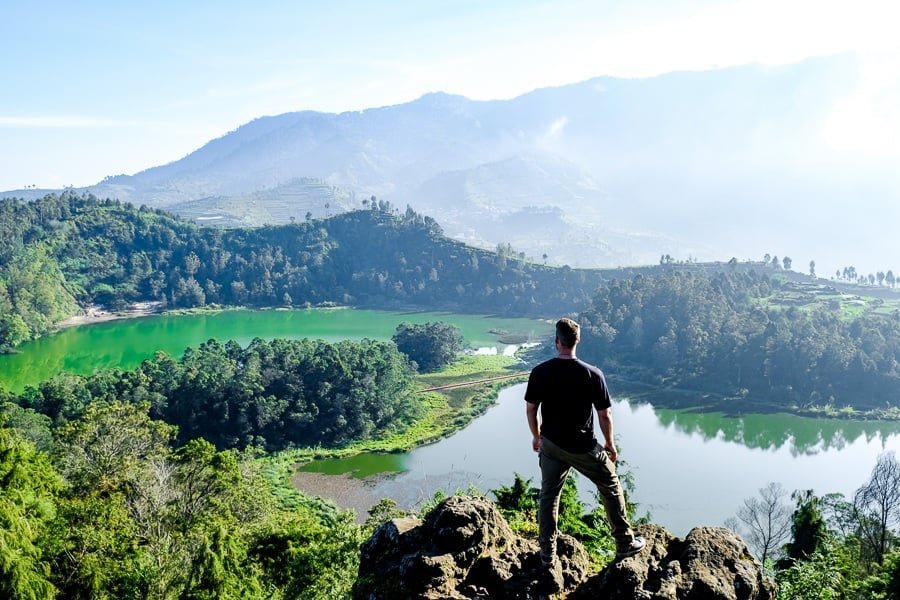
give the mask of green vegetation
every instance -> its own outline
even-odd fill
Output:
[[[128,403],[92,404],[80,417],[55,430],[53,453],[39,451],[15,429],[0,425],[0,475],[5,483],[0,490],[0,590],[6,599],[85,598],[254,598],[345,598],[354,578],[362,531],[349,516],[322,505],[283,507],[257,472],[253,456],[233,451],[220,452],[200,438],[173,448],[173,427],[147,417],[147,407]]]
[[[400,214],[384,201],[325,220],[276,227],[226,230],[200,228],[161,212],[67,193],[27,203],[9,199],[0,201],[0,233],[12,242],[0,250],[0,347],[7,348],[48,331],[60,319],[93,302],[116,308],[137,301],[157,301],[170,309],[210,306],[302,306],[334,303],[389,307],[415,306],[514,315],[579,314],[587,333],[581,350],[630,383],[719,398],[727,410],[794,410],[826,415],[889,417],[894,414],[900,373],[900,311],[892,298],[862,298],[817,285],[766,264],[757,272],[754,265],[673,265],[610,271],[558,269],[533,264],[508,253],[494,253],[471,248],[444,238],[437,223],[410,210]],[[417,360],[423,371],[441,364],[419,348]]]
[[[349,595],[358,564],[358,547],[374,526],[399,511],[383,503],[363,528],[328,503],[305,497],[286,487],[289,474],[299,455],[407,448],[455,429],[459,415],[471,415],[473,407],[486,403],[483,386],[471,386],[454,409],[440,390],[424,394],[422,417],[401,427],[377,428],[357,441],[261,456],[258,450],[218,450],[198,434],[234,431],[230,421],[212,424],[222,407],[213,400],[244,395],[250,388],[263,398],[278,385],[280,390],[300,389],[304,382],[286,376],[316,373],[333,388],[357,398],[363,391],[347,387],[364,380],[371,394],[380,375],[396,384],[390,395],[409,395],[413,389],[510,374],[517,361],[510,357],[462,357],[451,369],[412,380],[406,360],[392,345],[367,341],[329,345],[319,342],[255,341],[246,349],[211,341],[196,349],[189,349],[182,362],[160,355],[133,372],[107,371],[84,378],[65,374],[19,396],[3,393],[5,424],[0,424],[0,537],[0,589],[8,598],[343,598]],[[319,395],[321,384],[306,407],[320,414],[335,412],[346,417],[345,433],[353,431],[351,403],[325,406],[341,396]],[[149,415],[197,415],[180,429]],[[10,402],[26,400],[51,414],[52,419]],[[262,435],[216,439],[264,440]],[[174,409],[190,397],[192,408]],[[238,423],[246,420],[247,411],[233,417]],[[302,361],[316,360],[316,369]],[[268,395],[268,406],[279,398]],[[202,422],[210,431],[197,430]]]
[[[408,210],[400,215],[387,202],[373,202],[369,209],[342,214],[323,221],[314,220],[284,226],[226,230],[202,228],[156,210],[66,193],[27,203],[14,199],[0,200],[0,237],[9,241],[0,252],[0,350],[46,333],[55,323],[91,303],[117,309],[138,301],[158,301],[170,309],[208,306],[302,306],[336,304],[381,307],[416,307],[496,314],[538,315],[573,310],[586,300],[602,278],[600,272],[552,268],[474,248],[446,239],[436,221]]]
[[[277,339],[269,342],[256,338],[245,348],[232,341],[223,344],[213,339],[196,348],[188,348],[178,362],[162,352],[132,371],[102,371],[86,377],[62,373],[34,388],[29,387],[13,401],[48,416],[57,426],[78,418],[94,403],[120,401],[146,404],[149,416],[178,426],[182,443],[202,436],[222,449],[258,446],[273,451],[299,446],[342,446],[354,441],[373,438],[390,429],[398,429],[412,421],[422,411],[411,387],[411,366],[392,343],[367,340],[329,344],[321,341]]]
[[[464,340],[459,328],[441,322],[433,323],[415,324],[404,322],[399,325],[392,339],[400,351],[407,355],[410,359],[415,362],[420,372],[429,372],[436,371],[451,363],[462,348]]]
[[[388,342],[253,341],[248,347],[211,340],[176,359],[161,353],[131,371],[101,371],[88,376],[63,374],[14,395],[0,390],[4,419],[0,429],[0,595],[12,598],[336,598],[349,593],[365,529],[327,503],[303,497],[286,484],[295,463],[320,456],[407,449],[465,426],[491,404],[501,376],[526,377],[511,357],[465,357],[434,373],[415,374],[408,358]],[[54,324],[92,302],[116,309],[138,301],[158,301],[170,308],[193,309],[214,305],[285,306],[353,303],[374,306],[416,306],[520,315],[579,314],[585,332],[582,356],[598,356],[609,371],[638,385],[671,391],[678,401],[696,398],[727,411],[773,409],[841,416],[900,415],[900,314],[890,301],[854,297],[750,269],[665,266],[618,272],[626,278],[604,281],[605,272],[536,266],[511,253],[489,253],[444,239],[437,223],[410,210],[400,215],[384,202],[326,220],[257,229],[205,230],[157,211],[67,193],[33,202],[0,200],[0,288],[0,350],[51,331]],[[898,501],[889,512],[879,509],[879,491],[900,489],[900,478],[885,489],[879,483],[892,466],[885,460],[853,501],[797,495],[791,540],[777,571],[784,598],[802,598],[812,590],[847,598],[892,598],[899,587]],[[599,562],[611,552],[601,513],[587,511],[568,487],[560,527],[583,541]],[[424,371],[441,367],[460,341],[451,327],[431,331],[408,326],[398,331],[397,344],[431,339],[436,349],[405,348]],[[533,489],[518,476],[512,487],[496,491],[504,511],[521,531],[533,531]],[[397,510],[386,504],[378,508],[369,525]]]
[[[558,527],[560,531],[572,536],[583,544],[588,553],[595,568],[599,569],[615,557],[616,544],[601,501],[595,497],[595,506],[591,510],[580,500],[574,474],[570,474],[565,483],[560,498]],[[516,472],[512,485],[492,490],[498,508],[513,529],[522,535],[536,537],[538,532],[537,525],[537,514],[540,489],[531,485],[531,480],[525,480]],[[628,503],[629,519],[634,523],[640,523],[635,514],[635,504]],[[632,492],[630,478],[625,478],[627,492]]]
[[[498,388],[527,379],[527,372],[522,371],[516,358],[505,356],[461,356],[447,368],[438,372],[415,376],[412,385],[419,390],[433,390],[419,393],[419,411],[415,419],[402,427],[386,431],[381,435],[331,448],[320,446],[294,449],[272,455],[270,460],[277,465],[272,472],[277,474],[272,479],[275,483],[288,481],[290,474],[290,468],[297,463],[321,458],[344,457],[364,452],[403,452],[444,437],[464,427],[495,403]],[[438,389],[446,386],[455,386],[448,389]]]
[[[769,555],[765,565],[773,571],[778,587],[778,597],[784,600],[817,600],[825,598],[855,600],[888,600],[896,597],[900,588],[900,534],[896,529],[900,519],[900,465],[893,452],[880,455],[867,482],[848,501],[840,493],[817,497],[809,489],[793,493],[794,507],[792,512],[782,500],[783,490],[775,483],[761,490],[762,500],[748,499],[739,515],[740,521],[751,527],[757,526],[757,535],[748,535],[752,547],[762,556]],[[777,542],[784,541],[777,532],[789,529],[790,533],[785,544],[777,548]]]
[[[690,393],[668,396],[677,405],[702,402],[711,408],[732,412],[767,410],[827,411],[851,409],[847,416],[895,414],[900,378],[900,312],[886,315],[867,309],[851,317],[844,303],[817,299],[817,289],[806,289],[782,277],[772,277],[752,271],[663,268],[653,273],[612,281],[600,287],[590,305],[578,316],[585,331],[581,348],[583,356],[599,356],[609,371],[626,379],[619,387],[650,385],[657,390],[686,391]]]

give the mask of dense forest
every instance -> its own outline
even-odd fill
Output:
[[[322,341],[277,339],[270,342],[255,338],[245,349],[231,340],[224,344],[212,339],[197,348],[188,348],[180,361],[160,352],[133,371],[107,370],[86,377],[63,373],[35,387],[26,388],[20,396],[8,395],[7,401],[47,416],[55,427],[82,417],[91,405],[122,402],[146,406],[148,416],[176,426],[180,443],[203,437],[221,449],[255,446],[271,451],[295,447],[338,446],[375,436],[390,428],[401,428],[415,418],[419,408],[411,387],[412,367],[393,343],[368,340],[330,344]],[[39,427],[30,427],[35,442],[48,437]]]
[[[15,427],[0,425],[0,597],[14,599],[220,599],[343,598],[355,578],[358,550],[365,531],[354,523],[353,517],[315,501],[279,498],[260,473],[254,454],[217,450],[201,438],[175,446],[173,427],[147,417],[148,405],[115,402],[91,404],[78,419],[54,428],[52,449],[40,450]]]
[[[836,409],[849,406],[896,418],[900,399],[900,319],[897,314],[867,313],[856,316],[846,314],[837,303],[784,301],[784,287],[797,288],[784,278],[751,270],[722,270],[715,272],[665,267],[653,274],[613,280],[601,286],[579,318],[585,329],[582,355],[599,358],[612,375],[662,388],[684,389],[710,393],[725,401],[722,408],[809,407]],[[691,394],[700,402],[704,394]]]
[[[117,309],[135,301],[159,301],[171,308],[209,305],[304,306],[332,303],[382,307],[405,306],[496,314],[541,315],[573,311],[584,303],[602,279],[601,273],[535,265],[507,247],[496,253],[472,248],[445,238],[435,220],[408,210],[401,214],[385,202],[372,202],[367,208],[326,219],[275,227],[229,230],[202,228],[157,210],[66,193],[27,203],[14,199],[0,200],[0,238],[8,242],[0,248],[0,347],[10,347],[51,330],[53,325],[91,302]]]

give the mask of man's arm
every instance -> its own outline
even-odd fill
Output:
[[[537,453],[540,449],[540,429],[538,421],[538,411],[539,405],[526,401],[526,413],[529,427],[533,437],[532,444],[533,450]]]
[[[612,414],[610,408],[601,410],[597,410],[598,420],[600,428],[605,440],[604,447],[612,462],[616,462],[617,458],[617,452],[615,444]]]

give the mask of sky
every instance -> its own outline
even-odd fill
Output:
[[[477,99],[508,99],[537,88],[573,83],[599,76],[646,77],[677,70],[699,70],[751,63],[774,65],[797,62],[808,57],[850,52],[860,57],[864,70],[858,88],[828,123],[824,136],[828,143],[850,152],[899,157],[900,38],[894,31],[900,19],[900,4],[892,0],[678,0],[575,0],[343,1],[247,1],[211,0],[135,2],[82,0],[53,2],[0,0],[0,190],[91,185],[110,175],[129,174],[178,159],[254,118],[301,110],[339,112],[409,102],[428,92],[443,91]]]

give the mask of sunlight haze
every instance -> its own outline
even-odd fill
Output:
[[[890,111],[898,96],[898,42],[893,30],[898,10],[892,2],[739,1],[735,2],[562,2],[365,3],[361,2],[239,4],[158,2],[150,6],[100,2],[40,2],[7,4],[0,27],[4,47],[2,71],[10,90],[0,101],[0,134],[2,141],[0,188],[85,186],[119,173],[129,174],[177,159],[255,117],[301,110],[340,112],[407,102],[429,92],[443,91],[476,99],[510,98],[537,88],[567,84],[599,76],[644,77],[677,70],[701,70],[755,62],[774,65],[840,52],[855,52],[868,68],[858,91],[822,136],[828,143],[843,150],[897,155],[897,116]]]

